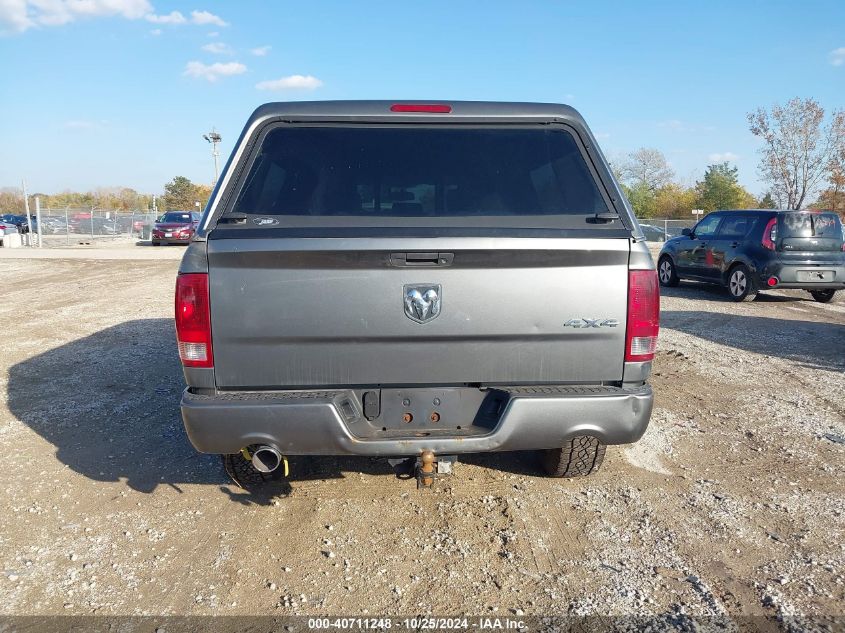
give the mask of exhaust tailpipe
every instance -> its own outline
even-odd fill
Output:
[[[281,464],[283,459],[281,453],[276,449],[271,446],[263,445],[255,449],[252,456],[251,462],[255,469],[263,473],[270,473],[276,470]]]

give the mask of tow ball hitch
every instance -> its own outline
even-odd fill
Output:
[[[432,450],[425,450],[419,457],[415,467],[415,474],[417,482],[417,488],[431,488],[437,475],[436,470],[436,458]]]
[[[430,450],[426,450],[419,455],[416,461],[414,469],[414,474],[417,481],[417,488],[427,489],[431,489],[437,479],[442,479],[443,475],[452,475],[452,466],[457,460],[457,455],[443,455],[435,456],[434,452]]]
[[[436,456],[432,450],[426,450],[416,457],[388,458],[388,462],[396,471],[398,478],[405,479],[416,478],[418,489],[431,489],[436,479],[442,479],[444,475],[452,475],[452,468],[457,459],[457,455],[440,455]]]

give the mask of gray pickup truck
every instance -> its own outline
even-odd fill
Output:
[[[656,272],[643,235],[588,126],[575,110],[564,105],[524,103],[339,101],[265,104],[252,114],[222,174],[180,268],[176,291],[176,331],[186,383],[180,407],[188,436],[198,451],[223,455],[229,472],[250,483],[278,476],[289,455],[354,455],[417,459],[424,474],[464,453],[537,450],[546,473],[560,477],[586,475],[600,468],[606,445],[636,442],[646,430],[654,397],[647,383],[658,335],[659,299]]]

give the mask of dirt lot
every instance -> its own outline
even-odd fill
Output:
[[[529,454],[467,457],[433,493],[417,492],[412,481],[397,479],[385,462],[367,459],[293,459],[291,482],[258,496],[234,487],[214,456],[196,454],[184,435],[177,405],[182,387],[171,318],[176,248],[145,259],[0,258],[3,282],[0,303],[0,449],[6,460],[0,521],[0,614],[558,614],[843,614],[845,592],[845,297],[826,307],[797,292],[773,292],[750,304],[735,305],[722,292],[686,285],[664,293],[660,348],[655,364],[656,410],[647,436],[634,447],[610,447],[603,470],[588,479],[562,481],[542,478]]]

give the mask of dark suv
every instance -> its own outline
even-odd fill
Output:
[[[663,246],[658,261],[659,282],[664,286],[677,286],[681,278],[726,285],[734,301],[752,301],[760,289],[788,288],[808,290],[816,301],[826,303],[832,300],[836,291],[845,287],[845,235],[837,213],[813,211],[729,210],[709,213],[691,229],[684,229],[682,235],[668,240]]]

